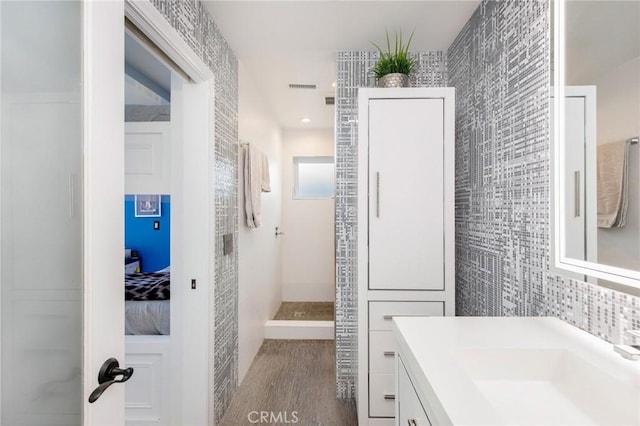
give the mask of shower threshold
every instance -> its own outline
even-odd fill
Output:
[[[283,302],[274,319],[266,322],[265,327],[265,339],[289,339],[312,340],[334,340],[334,306],[333,302]]]

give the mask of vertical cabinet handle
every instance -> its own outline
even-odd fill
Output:
[[[580,217],[581,211],[580,213],[581,208],[580,203],[581,205],[581,197],[580,190],[581,186],[580,177],[581,174],[579,170],[574,172],[574,217]]]
[[[376,217],[379,218],[380,216],[380,172],[376,172]]]
[[[68,181],[69,199],[69,218],[74,218],[75,216],[75,175],[71,174],[70,173]]]

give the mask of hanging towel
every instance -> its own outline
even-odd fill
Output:
[[[268,157],[262,153],[260,153],[262,158],[261,183],[261,190],[264,192],[271,192],[270,180],[269,165]]]
[[[271,192],[269,172],[268,159],[260,150],[249,145],[244,146],[244,188],[245,208],[247,224],[250,228],[257,228],[262,224],[261,215],[261,192]]]
[[[629,152],[629,144],[624,141],[599,145],[597,149],[597,199],[598,227],[603,228],[623,227],[626,222],[626,217],[628,201],[628,174]]]

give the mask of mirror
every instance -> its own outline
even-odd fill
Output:
[[[633,0],[607,1],[557,0],[553,4],[554,86],[553,94],[554,188],[555,261],[558,268],[587,276],[589,281],[604,285],[620,284],[640,289],[640,145],[637,140],[640,133],[640,1]]]

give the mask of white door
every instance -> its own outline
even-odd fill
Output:
[[[369,106],[369,289],[444,290],[444,148],[443,99],[371,99]]]
[[[127,122],[125,126],[125,194],[171,194],[171,161],[170,126],[169,122]]]
[[[101,365],[110,357],[123,360],[123,188],[124,184],[123,63],[124,8],[122,2],[64,1],[36,2],[4,2],[0,3],[1,65],[0,224],[2,243],[0,250],[1,340],[1,390],[0,423],[7,425],[27,424],[36,425],[123,424],[124,386],[113,385],[92,405],[87,398],[98,385],[97,376]]]

